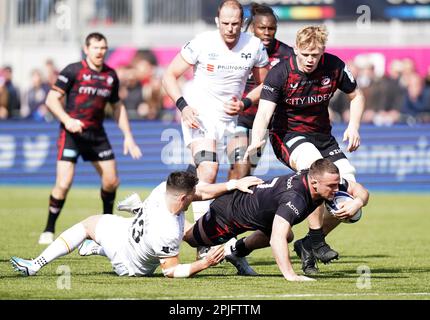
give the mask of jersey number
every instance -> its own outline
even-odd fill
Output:
[[[139,243],[142,236],[144,232],[143,229],[144,223],[143,219],[136,219],[133,224],[132,233],[132,238],[136,241],[134,242]]]

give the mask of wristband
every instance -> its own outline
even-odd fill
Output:
[[[176,107],[182,112],[183,109],[188,106],[188,104],[185,99],[181,96],[176,102]]]
[[[230,180],[226,183],[226,187],[228,191],[230,191],[237,188],[236,182],[238,181],[236,179],[232,179]]]
[[[244,105],[244,106],[243,110],[247,109],[252,106],[253,103],[251,99],[246,97],[244,98],[241,99],[241,100]]]

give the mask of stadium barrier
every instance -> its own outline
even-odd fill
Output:
[[[363,126],[361,130],[362,144],[358,151],[351,154],[346,153],[357,170],[357,179],[371,190],[386,191],[430,191],[430,125],[420,125],[410,127],[403,124],[390,127]],[[171,171],[185,169],[191,158],[188,150],[183,144],[181,130],[178,124],[139,121],[131,123],[136,140],[143,151],[143,157],[138,161],[122,154],[122,134],[114,122],[106,120],[105,127],[113,147],[118,163],[118,168],[122,186],[152,187],[164,180]],[[55,180],[56,142],[58,131],[58,124],[21,121],[7,121],[0,124],[0,185],[53,185]],[[276,159],[270,146],[265,148],[262,160],[256,170],[256,174],[266,178],[291,172]],[[99,179],[93,167],[79,159],[74,185],[99,185]],[[229,165],[226,158],[220,158],[221,166],[219,174],[219,181],[225,181]],[[341,143],[345,126],[339,125],[333,128],[333,133],[343,148],[347,146]]]

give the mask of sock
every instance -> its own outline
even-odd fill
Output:
[[[50,232],[54,233],[55,231],[55,227],[56,221],[64,205],[65,201],[65,199],[61,200],[55,198],[51,195],[50,194],[49,203],[49,208],[48,219],[47,224],[44,231],[46,232]]]
[[[247,248],[246,248],[244,240],[246,239],[244,238],[238,239],[235,245],[235,251],[236,256],[240,257],[244,257],[248,255],[253,251]]]
[[[65,231],[51,244],[35,259],[33,260],[36,265],[40,268],[57,258],[65,255],[71,252],[75,249],[87,238],[87,234],[85,229],[82,223],[78,223]]]
[[[308,236],[310,237],[311,243],[314,248],[319,246],[320,244],[325,242],[324,237],[323,230],[322,228],[316,229],[311,229],[309,228]]]
[[[103,202],[103,213],[106,214],[112,214],[113,212],[113,207],[116,194],[116,190],[113,192],[108,192],[102,189],[101,190],[101,198]]]

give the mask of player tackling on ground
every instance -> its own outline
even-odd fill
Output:
[[[83,255],[97,254],[107,256],[116,274],[120,276],[151,276],[159,265],[165,277],[188,277],[221,261],[224,257],[224,247],[213,247],[204,258],[189,264],[181,264],[178,257],[180,244],[183,237],[185,225],[185,212],[191,202],[211,199],[231,190],[238,189],[244,192],[251,192],[248,187],[261,183],[261,179],[254,177],[248,177],[232,182],[201,186],[196,186],[198,180],[196,176],[187,172],[175,172],[170,174],[167,180],[156,187],[143,203],[135,197],[130,197],[120,203],[120,209],[137,213],[135,218],[126,218],[114,215],[96,215],[88,218],[70,228],[65,231],[35,259],[27,260],[13,256],[10,261],[15,269],[25,276],[33,276],[44,266],[54,260],[70,253],[88,239],[93,239],[87,246],[81,246],[79,253]]]

